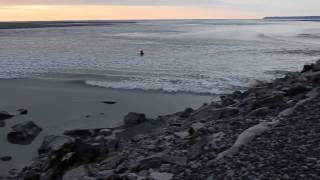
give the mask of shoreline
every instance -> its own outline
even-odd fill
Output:
[[[39,150],[39,157],[30,165],[14,177],[39,179],[43,178],[56,179],[148,179],[158,180],[187,179],[200,179],[206,180],[230,178],[250,178],[295,179],[299,178],[310,179],[319,179],[320,174],[316,167],[319,167],[318,149],[313,149],[318,146],[320,124],[319,120],[320,80],[320,60],[314,64],[305,66],[301,72],[292,73],[268,83],[260,83],[244,92],[235,91],[234,93],[221,97],[221,101],[214,101],[195,110],[189,108],[184,111],[152,119],[146,119],[143,114],[128,114],[124,120],[125,124],[115,131],[115,129],[78,129],[67,131],[62,135],[47,137]],[[149,132],[145,133],[138,130],[145,127],[150,128]],[[59,142],[59,147],[53,146]],[[130,134],[126,138],[122,136]]]
[[[32,158],[36,157],[38,147],[40,146],[44,137],[51,134],[62,134],[65,130],[69,130],[75,128],[97,128],[101,127],[108,128],[118,126],[122,124],[122,119],[129,111],[136,111],[145,112],[148,117],[155,117],[162,114],[167,114],[182,110],[187,105],[195,108],[208,100],[210,96],[202,96],[191,94],[184,94],[180,93],[174,94],[170,94],[158,92],[125,91],[94,87],[75,83],[69,83],[64,81],[46,80],[24,78],[22,79],[12,79],[0,80],[0,88],[2,89],[0,106],[3,111],[14,112],[18,109],[23,108],[28,110],[28,114],[14,117],[4,121],[6,125],[0,128],[0,145],[2,149],[0,153],[0,157],[8,156],[12,156],[12,160],[5,162],[0,161],[0,168],[1,166],[0,176],[5,176],[10,169],[15,168],[19,169],[30,163]],[[27,121],[32,121],[43,129],[31,144],[27,146],[15,145],[7,142],[7,134],[11,131],[11,127],[15,125]],[[105,101],[112,101],[116,104],[107,104],[102,102]],[[24,154],[20,153],[23,148]]]

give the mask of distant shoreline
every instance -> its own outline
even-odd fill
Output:
[[[320,16],[272,16],[268,17],[265,17],[262,19],[267,20],[286,20],[301,21],[320,21]]]
[[[0,22],[0,29],[28,29],[37,28],[66,27],[75,27],[94,26],[105,26],[119,24],[133,24],[138,22],[132,21],[128,21],[122,20],[124,21],[35,21],[15,22]]]

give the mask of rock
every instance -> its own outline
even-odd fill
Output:
[[[75,130],[68,130],[64,132],[65,133],[63,134],[68,136],[81,138],[83,139],[91,137],[96,135],[97,131],[100,131],[96,129],[77,129]]]
[[[22,172],[21,175],[18,175],[24,180],[40,180],[40,174],[38,173],[34,170],[27,170],[29,171]]]
[[[314,64],[313,65],[312,70],[315,72],[320,71],[320,60],[319,60]]]
[[[98,132],[101,134],[105,136],[108,136],[112,134],[112,130],[110,129],[102,129]]]
[[[0,121],[0,127],[4,127],[6,125],[4,121]]]
[[[276,95],[272,95],[264,97],[265,98],[258,99],[253,103],[252,110],[257,109],[261,107],[274,107],[279,106],[279,104],[283,102],[283,95],[277,94]]]
[[[235,104],[236,102],[232,97],[226,96],[222,96],[220,97],[222,105],[227,106],[229,106]]]
[[[309,89],[302,84],[298,84],[294,85],[295,86],[289,88],[286,93],[288,96],[292,96],[297,94],[304,93],[309,90]]]
[[[193,160],[199,156],[201,154],[203,146],[207,144],[208,140],[208,139],[209,138],[205,137],[203,138],[199,141],[194,144],[188,148],[187,152],[187,156],[189,160]]]
[[[269,114],[270,113],[270,109],[267,107],[263,107],[256,109],[250,112],[247,116],[250,117],[257,116],[255,117],[265,116]]]
[[[193,114],[194,110],[191,108],[186,108],[180,115],[181,118],[186,118],[190,116],[192,112]]]
[[[78,167],[73,169],[66,172],[63,177],[62,180],[80,180],[84,177],[87,176],[88,172],[87,174],[87,170],[84,166],[80,166]]]
[[[104,160],[100,163],[104,170],[109,170],[116,169],[125,159],[123,155],[117,154],[112,156],[111,156]]]
[[[163,152],[162,152],[155,154],[151,156],[145,158],[139,161],[137,165],[136,169],[141,170],[147,170],[151,168],[156,168],[160,167],[163,162]]]
[[[174,175],[170,173],[162,172],[163,173],[157,172],[151,172],[150,176],[152,179],[153,180],[169,180],[173,179],[173,177]]]
[[[118,103],[115,101],[102,101],[101,103],[112,105]]]
[[[194,119],[203,120],[216,120],[220,119],[221,115],[223,111],[221,108],[207,108],[200,110],[195,112],[195,113],[192,114],[192,116]]]
[[[146,121],[146,119],[145,114],[141,113],[129,112],[131,113],[129,113],[125,116],[124,121],[125,126],[134,126],[142,123]]]
[[[183,139],[189,136],[190,135],[189,132],[185,131],[180,131],[182,132],[174,132],[174,134],[182,139]]]
[[[3,161],[9,161],[13,158],[10,156],[3,156],[5,157],[1,157],[0,160]]]
[[[90,144],[77,139],[76,140],[74,144],[74,151],[76,154],[78,163],[79,162],[86,163],[94,161],[100,154],[100,151],[99,144]]]
[[[313,69],[313,65],[304,65],[303,70],[300,72],[303,73],[307,72]]]
[[[173,164],[181,166],[186,166],[187,164],[188,159],[187,158],[186,156],[175,156],[167,154],[165,154],[162,156],[162,160],[167,163]]]
[[[239,112],[238,108],[234,108],[228,107],[227,108],[223,108],[222,111],[220,119],[221,118],[227,118],[232,117],[238,114]]]
[[[18,111],[20,115],[24,115],[28,114],[28,110],[24,109],[19,109],[16,111]]]
[[[9,132],[7,136],[8,141],[14,144],[27,145],[31,143],[38,135],[42,130],[42,129],[31,121],[29,121],[27,122],[21,123],[16,125],[12,127],[13,131]]]
[[[69,152],[73,148],[74,140],[73,138],[65,136],[57,136],[51,135],[45,137],[43,142],[38,151],[40,155],[41,154],[47,154],[65,152],[65,153]]]
[[[4,120],[9,119],[15,116],[13,115],[12,115],[5,111],[1,111],[0,114],[0,120]]]
[[[189,132],[191,135],[195,133],[196,132],[197,132],[201,129],[205,127],[205,124],[199,122],[197,123],[192,124],[189,130]]]

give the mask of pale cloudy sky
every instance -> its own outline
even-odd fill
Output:
[[[189,18],[193,19],[204,18],[260,18],[264,16],[279,15],[320,15],[320,0],[54,0],[0,0],[0,21],[13,20],[45,20],[76,19],[170,19]]]

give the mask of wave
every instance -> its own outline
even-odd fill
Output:
[[[307,38],[310,39],[308,38],[312,39],[316,38],[320,38],[320,34],[316,34],[306,33],[301,33],[303,34],[298,34],[297,37],[302,38]]]

